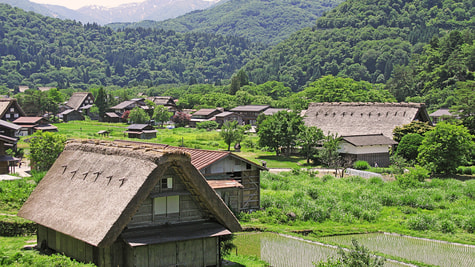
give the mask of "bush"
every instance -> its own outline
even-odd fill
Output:
[[[322,181],[325,182],[329,181],[335,178],[333,175],[327,174],[322,177]]]
[[[444,233],[454,233],[455,231],[455,225],[452,221],[448,219],[443,219],[445,220],[440,221],[439,225],[440,231],[442,231]]]
[[[431,216],[424,214],[419,214],[419,215],[412,217],[407,221],[407,225],[409,229],[414,230],[422,231],[431,229],[431,228],[433,224],[434,220]]]
[[[467,167],[463,169],[463,174],[470,175],[472,175],[472,168],[471,167]]]
[[[368,162],[359,160],[359,161],[354,162],[353,167],[354,168],[358,170],[366,170],[370,168],[370,166]]]
[[[204,122],[199,122],[196,124],[196,128],[199,129],[203,129],[208,130],[208,131],[217,129],[219,125],[216,121],[202,121]]]
[[[464,228],[467,232],[472,233],[474,233],[475,231],[475,216],[472,215],[466,222],[464,226]]]
[[[413,161],[417,158],[418,154],[418,149],[420,145],[421,145],[424,138],[422,135],[415,133],[411,133],[402,137],[402,138],[397,147],[396,153],[401,156],[405,158],[406,160]]]
[[[419,186],[421,182],[422,182],[427,178],[429,178],[429,171],[419,166],[415,166],[415,168],[410,169],[409,172],[401,175],[396,176],[397,181],[401,188],[410,188]]]

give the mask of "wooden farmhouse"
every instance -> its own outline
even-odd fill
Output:
[[[392,141],[393,135],[393,131],[396,127],[405,125],[415,121],[428,122],[430,125],[430,120],[425,105],[421,103],[354,103],[334,102],[332,103],[311,103],[304,115],[304,121],[306,126],[315,126],[321,129],[324,134],[331,133],[343,137],[343,141],[341,145],[340,152],[353,161],[359,160],[363,160],[374,166],[376,163],[379,166],[384,167],[389,165],[389,148],[396,143]]]
[[[72,109],[68,109],[58,114],[58,117],[64,121],[62,122],[85,120],[85,118],[82,113],[76,110]]]
[[[18,160],[7,154],[6,155],[6,150],[12,148],[12,146],[16,147],[17,140],[18,139],[3,135],[0,134],[0,174],[9,174],[10,172],[10,167],[11,163],[15,162]]]
[[[57,132],[58,128],[55,126],[50,124],[48,120],[42,117],[21,117],[13,121],[13,123],[21,127],[19,131],[19,135],[21,136],[25,136],[30,135],[37,131],[41,130],[42,131]]]
[[[26,116],[25,112],[23,110],[18,103],[19,102],[15,99],[11,98],[0,98],[0,119],[6,121],[13,121],[19,118],[20,117]]]
[[[135,99],[124,101],[114,106],[109,108],[109,110],[113,111],[115,113],[119,115],[117,116],[122,116],[125,111],[130,111],[136,107],[139,107],[145,110],[148,110],[148,106],[145,103],[143,98],[139,98]]]
[[[448,108],[441,108],[430,114],[429,115],[433,124],[435,125],[439,122],[454,118],[455,118],[455,115],[450,112]]]
[[[99,266],[220,266],[220,238],[242,229],[237,219],[196,168],[191,164],[189,154],[179,150],[172,151],[149,147],[145,148],[111,142],[95,141],[84,143],[74,142],[68,143],[65,149],[19,211],[18,215],[38,223],[37,241],[40,248],[48,248],[83,262],[91,262]]]
[[[89,92],[75,92],[70,98],[66,104],[66,106],[70,108],[78,111],[84,114],[85,115],[89,115],[89,109],[93,106],[94,102],[94,96]]]
[[[189,124],[190,127],[196,127],[196,124],[204,121],[215,120],[215,116],[223,112],[223,110],[221,109],[200,109],[192,114]]]
[[[127,131],[125,132],[128,136],[128,138],[149,139],[156,138],[157,130],[152,126],[148,124],[133,124],[127,127]]]
[[[269,108],[271,106],[265,105],[246,105],[244,106],[239,106],[232,109],[229,111],[239,114],[242,118],[244,124],[249,124],[253,126],[257,125],[257,117],[263,112]]]
[[[389,148],[397,144],[394,140],[381,134],[376,134],[372,135],[365,135],[343,136],[342,139],[339,150],[340,154],[348,159],[349,162],[353,162],[361,160],[368,162],[371,166],[380,167],[387,167],[390,165],[389,156]]]
[[[237,113],[231,112],[223,112],[221,113],[216,115],[215,118],[216,121],[220,127],[226,122],[229,121],[238,121],[238,125],[242,125],[243,123],[243,119],[241,115]]]
[[[117,140],[117,142],[146,146],[157,147],[162,149],[183,151],[190,154],[192,165],[198,169],[207,180],[210,185],[222,198],[227,205],[235,212],[246,211],[251,211],[260,209],[260,172],[268,169],[228,151],[218,151],[195,149],[180,147],[176,147],[162,144]]]

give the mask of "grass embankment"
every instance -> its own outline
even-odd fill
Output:
[[[412,187],[401,186],[397,181],[385,182],[379,178],[364,179],[359,177],[333,178],[328,175],[318,177],[304,172],[294,173],[273,174],[263,173],[261,181],[261,205],[264,210],[255,212],[251,214],[240,214],[240,221],[244,227],[255,228],[283,233],[305,233],[308,238],[317,240],[321,236],[374,232],[381,231],[475,245],[475,212],[472,208],[475,204],[475,180],[461,181],[453,179],[433,179],[429,181],[415,183]]]

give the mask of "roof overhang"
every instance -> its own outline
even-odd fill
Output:
[[[166,243],[173,242],[211,237],[215,237],[232,234],[231,232],[221,225],[214,222],[202,222],[198,223],[170,225],[157,227],[143,228],[126,230],[120,235],[125,242],[132,247]]]

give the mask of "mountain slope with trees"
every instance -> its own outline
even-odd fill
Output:
[[[296,91],[301,89],[309,82],[314,81],[323,76],[328,75],[347,77],[357,80],[363,80],[375,83],[384,83],[390,79],[393,70],[397,65],[404,66],[408,65],[413,55],[422,52],[423,46],[435,36],[441,36],[448,30],[475,28],[475,10],[473,1],[466,0],[430,1],[400,0],[396,1],[382,0],[377,1],[371,0],[348,0],[318,19],[314,27],[303,29],[265,53],[261,57],[250,62],[244,67],[251,81],[261,83],[271,80],[281,81]]]
[[[247,62],[258,55],[265,48],[242,38],[202,33],[194,33],[184,34],[171,31],[146,29],[128,29],[116,32],[107,27],[102,27],[96,24],[82,24],[74,21],[54,19],[18,9],[4,4],[0,4],[0,88],[5,90],[24,85],[32,87],[41,86],[51,86],[59,88],[85,88],[91,85],[103,85],[132,86],[142,84],[148,86],[167,83],[218,83],[223,79],[227,79]]]
[[[321,16],[324,12],[329,10],[340,4],[344,0],[320,0],[316,1],[306,0],[294,0],[290,1],[280,0],[231,0],[226,2],[217,4],[216,6],[205,10],[195,11],[174,19],[156,22],[150,21],[128,24],[114,24],[109,26],[116,28],[124,27],[129,28],[135,28],[139,27],[150,28],[156,28],[181,32],[202,32],[244,37],[256,42],[271,44],[276,44],[302,28],[313,26],[317,18]]]

